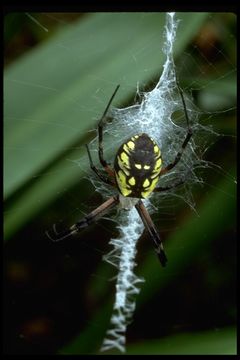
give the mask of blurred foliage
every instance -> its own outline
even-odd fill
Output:
[[[55,223],[64,228],[101,203],[101,199],[86,179],[89,167],[83,145],[93,137],[88,131],[93,129],[115,85],[122,84],[114,106],[132,103],[137,81],[144,90],[152,88],[159,77],[164,58],[160,51],[165,14],[157,13],[31,14],[36,21],[32,21],[28,14],[9,14],[5,17],[4,126],[4,183],[5,211],[4,215],[5,237],[5,281],[4,303],[5,307],[5,352],[15,354],[63,353],[68,354],[97,353],[109,323],[114,293],[114,282],[107,281],[115,274],[114,269],[101,261],[101,256],[109,250],[108,241],[116,232],[116,225],[104,219],[74,239],[52,244],[43,232]],[[235,175],[236,157],[235,153],[236,61],[236,16],[230,13],[179,13],[180,21],[175,49],[176,68],[182,85],[187,91],[191,91],[197,105],[203,112],[201,120],[204,124],[211,124],[216,132],[227,136],[219,136],[217,142],[205,154],[206,159],[221,167],[221,171],[206,169],[204,176],[205,186],[194,189],[197,215],[183,204],[173,213],[171,208],[155,214],[155,221],[166,245],[169,261],[168,267],[164,270],[160,267],[148,241],[139,240],[136,272],[146,280],[137,299],[137,307],[133,323],[129,327],[127,337],[128,354],[236,354],[236,340],[234,328],[236,321],[236,243],[235,236],[236,210]],[[82,158],[81,168],[68,160]]]
[[[236,330],[232,328],[228,328],[223,330],[215,329],[212,331],[198,333],[184,334],[172,336],[169,338],[162,338],[158,340],[154,340],[140,344],[133,345],[129,346],[127,354],[138,354],[142,355],[147,354],[154,355],[152,354],[173,355],[223,355],[227,354],[234,355],[236,354]]]

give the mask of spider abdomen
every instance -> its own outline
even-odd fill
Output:
[[[122,144],[117,152],[115,159],[114,166],[116,181],[119,191],[124,197],[147,198],[154,189],[155,188],[159,178],[162,164],[161,156],[161,152],[155,141],[146,134],[142,133],[131,137],[123,144]]]

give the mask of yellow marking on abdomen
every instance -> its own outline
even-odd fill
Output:
[[[127,144],[128,147],[132,150],[134,150],[135,146],[135,143],[133,141],[129,141]]]
[[[150,168],[150,166],[149,165],[145,165],[142,167],[146,170],[149,170]]]
[[[123,196],[127,196],[133,191],[129,189],[127,184],[126,181],[126,176],[122,170],[119,170],[116,174],[116,178],[120,191],[121,192]]]
[[[158,146],[159,145],[154,145],[154,152],[156,155],[160,155],[160,150]]]
[[[136,184],[136,181],[134,177],[131,177],[128,181],[129,184],[133,186]]]
[[[137,163],[134,164],[137,169],[142,169],[142,165]]]
[[[123,150],[128,154],[130,154],[128,146],[125,144],[123,146]]]
[[[129,169],[129,156],[124,152],[123,151],[120,155],[120,159],[123,161],[124,165],[126,165]]]
[[[130,173],[127,168],[124,164],[122,160],[121,160],[119,156],[117,156],[118,165],[123,172],[128,176],[130,175]]]
[[[156,170],[160,168],[162,163],[162,161],[160,157],[156,162],[154,169]]]
[[[159,176],[157,177],[153,180],[152,180],[151,184],[148,189],[145,189],[147,190],[141,192],[141,194],[143,198],[147,198],[154,189],[155,188],[157,183],[159,179]]]
[[[143,187],[148,187],[150,185],[150,181],[148,179],[144,179],[146,180],[143,182]]]
[[[160,174],[162,162],[161,158],[159,158],[156,162],[154,168],[154,169],[151,176],[150,175],[151,179],[154,179]]]

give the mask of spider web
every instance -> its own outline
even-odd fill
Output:
[[[162,74],[156,86],[152,91],[142,94],[142,100],[139,105],[135,105],[122,109],[113,111],[112,117],[111,128],[104,133],[111,132],[111,136],[119,137],[121,130],[129,137],[147,130],[148,135],[154,138],[158,143],[163,154],[163,163],[169,164],[173,162],[177,152],[181,147],[188,130],[187,125],[184,127],[177,125],[172,118],[172,114],[182,109],[183,105],[179,99],[180,95],[176,93],[177,87],[175,72],[175,67],[173,57],[173,48],[176,36],[177,22],[173,13],[166,14],[166,22],[164,38],[165,38],[163,50],[165,54],[166,58],[163,68]],[[104,257],[107,261],[114,265],[118,268],[118,273],[116,285],[116,294],[113,314],[111,318],[111,328],[107,332],[106,337],[103,342],[102,351],[105,351],[116,348],[123,352],[125,351],[125,337],[127,324],[133,313],[135,306],[135,299],[131,296],[138,293],[139,289],[134,285],[140,281],[134,274],[133,270],[135,263],[136,243],[140,235],[139,231],[132,231],[135,227],[139,228],[139,219],[135,216],[136,210],[132,209],[127,216],[126,224],[119,226],[120,237],[109,242],[114,246],[114,250]],[[200,166],[201,160],[196,157],[196,146],[193,140],[191,140],[184,152],[180,163],[171,172],[172,179],[181,179],[184,181],[199,181],[193,170],[195,165]],[[190,103],[188,100],[187,105],[189,116],[190,126],[195,134],[198,130],[198,118],[197,113],[190,108]],[[111,149],[111,153],[116,153],[116,149]],[[190,199],[186,195],[182,195],[184,199]],[[163,187],[167,182],[165,183],[163,178]],[[158,195],[162,198],[162,192]],[[145,204],[150,204],[147,200]],[[143,226],[139,229],[143,230]]]

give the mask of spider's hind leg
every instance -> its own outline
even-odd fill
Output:
[[[54,242],[60,241],[64,239],[70,237],[68,236],[74,235],[77,231],[74,229],[72,227],[66,230],[59,232],[56,229],[56,224],[54,224],[53,227],[53,237],[50,232],[51,231],[46,231],[45,233],[50,240]]]
[[[142,201],[140,200],[135,206],[143,222],[151,237],[154,242],[156,251],[160,262],[163,267],[165,267],[167,262],[167,258],[165,252],[163,248],[163,244],[157,231],[153,223],[149,214]]]
[[[59,241],[76,234],[83,229],[89,226],[94,222],[95,222],[100,218],[112,208],[119,203],[119,197],[117,196],[113,196],[106,201],[90,213],[77,222],[68,229],[62,232],[58,233],[56,230],[56,225],[54,224],[53,228],[55,235],[53,238],[48,231],[46,231],[46,235],[53,241]]]

